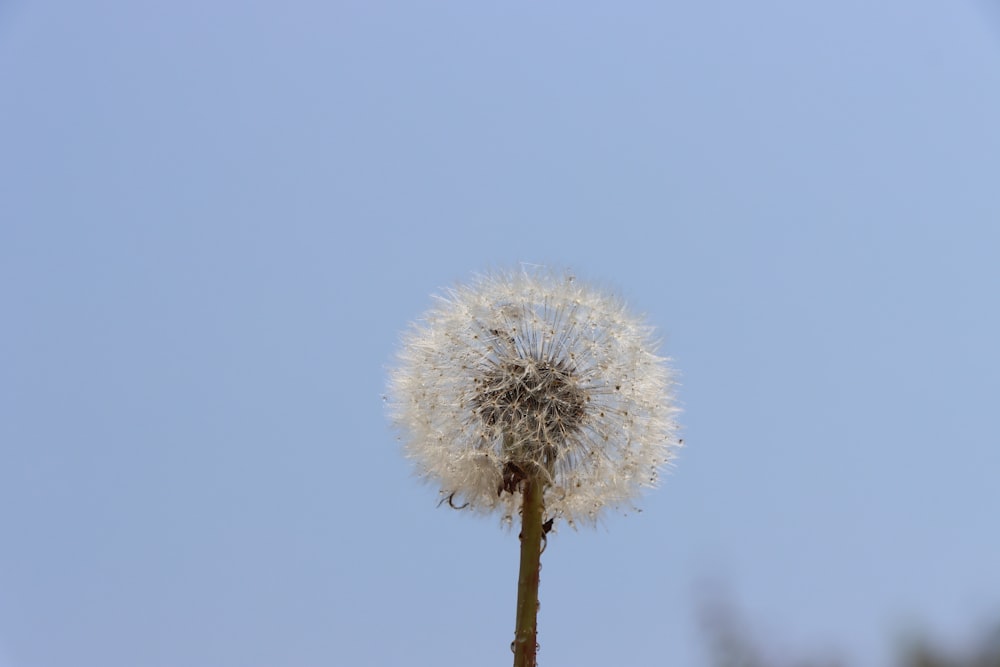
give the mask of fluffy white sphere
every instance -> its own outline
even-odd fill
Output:
[[[659,471],[672,459],[679,445],[672,375],[665,359],[657,355],[651,327],[629,312],[619,299],[581,285],[571,276],[524,270],[482,275],[469,284],[448,290],[406,335],[389,383],[390,412],[421,475],[440,485],[442,494],[456,506],[465,505],[482,512],[500,512],[508,521],[519,509],[518,483],[527,474],[541,475],[545,481],[544,501],[548,517],[593,524],[602,509],[631,501],[643,487],[656,486]]]

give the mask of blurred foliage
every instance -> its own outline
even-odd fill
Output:
[[[731,606],[716,598],[702,605],[701,623],[709,643],[711,663],[714,667],[851,667],[840,658],[804,659],[775,658],[772,652],[764,651],[760,642],[749,635],[745,624]],[[946,649],[931,637],[924,635],[910,638],[890,667],[1000,667],[1000,624],[996,624],[993,629],[979,637],[972,645],[962,650]]]
[[[941,649],[925,638],[918,639],[906,652],[899,664],[903,667],[1000,667],[1000,624],[983,637],[969,650],[964,651],[959,654]]]

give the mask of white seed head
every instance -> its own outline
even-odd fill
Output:
[[[540,475],[544,480],[546,514],[575,522],[593,523],[602,509],[631,501],[643,487],[655,486],[661,469],[670,462],[679,446],[672,376],[665,359],[657,356],[650,326],[627,311],[620,299],[583,287],[571,277],[539,270],[484,274],[470,284],[448,290],[406,335],[389,383],[389,405],[393,420],[402,433],[407,454],[415,461],[422,476],[440,485],[442,494],[453,504],[512,517],[521,505],[517,486],[526,475]]]

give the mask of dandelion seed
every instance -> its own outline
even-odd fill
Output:
[[[441,504],[501,515],[502,524],[511,524],[516,513],[521,515],[521,555],[514,643],[515,667],[535,666],[540,556],[557,518],[572,526],[595,523],[604,509],[630,502],[642,488],[657,484],[659,470],[670,462],[679,446],[672,378],[665,359],[657,356],[650,326],[628,312],[620,300],[582,286],[573,278],[534,269],[484,275],[470,284],[447,291],[407,334],[389,385],[389,404],[393,420],[403,435],[406,451],[425,478],[440,485]]]
[[[579,523],[593,523],[603,509],[627,504],[656,480],[649,475],[670,462],[679,446],[672,377],[665,360],[657,355],[651,329],[614,297],[589,289],[574,279],[535,269],[479,276],[473,283],[447,291],[406,336],[390,384],[390,412],[421,475],[440,486],[442,496],[460,500],[476,511],[510,516],[520,509],[519,483],[527,472],[545,477],[544,502],[549,515]]]

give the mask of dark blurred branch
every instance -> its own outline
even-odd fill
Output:
[[[726,595],[722,594],[717,586],[710,586],[703,594],[699,606],[699,616],[700,624],[709,644],[712,667],[837,667],[842,665],[841,661],[828,658],[824,660],[778,659],[768,655],[751,635],[743,618],[736,610]],[[917,636],[901,651],[895,667],[1000,667],[1000,622],[991,631],[985,634],[964,651],[945,650],[939,643],[926,635]]]

